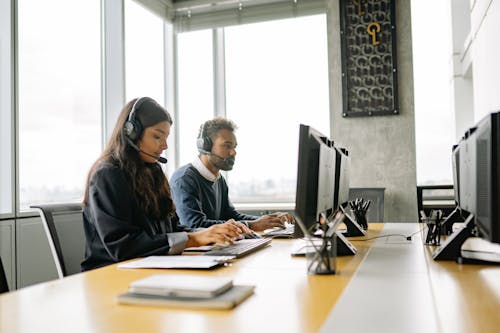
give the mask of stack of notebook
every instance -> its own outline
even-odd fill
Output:
[[[118,296],[118,302],[122,304],[132,304],[166,306],[198,308],[217,309],[231,309],[250,296],[254,290],[254,286],[238,285],[234,285],[230,278],[199,276],[180,274],[156,274],[143,279],[132,282],[130,285],[129,291]]]

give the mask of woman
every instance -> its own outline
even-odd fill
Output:
[[[122,110],[110,139],[102,154],[90,169],[86,186],[83,204],[83,216],[86,239],[85,257],[81,269],[87,270],[133,258],[154,255],[179,254],[187,247],[199,246],[215,243],[225,244],[251,231],[243,225],[233,220],[205,229],[190,229],[179,225],[167,178],[157,162],[166,163],[166,159],[161,156],[162,152],[168,148],[167,141],[173,121],[168,112],[151,98],[144,97],[130,101]]]

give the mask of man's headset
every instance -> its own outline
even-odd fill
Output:
[[[127,138],[128,143],[137,151],[156,159],[159,163],[167,163],[167,159],[163,157],[158,157],[146,152],[140,148],[135,144],[141,136],[144,129],[140,121],[136,117],[136,112],[145,101],[150,101],[156,104],[156,101],[149,97],[139,97],[135,102],[130,112],[127,120],[124,126],[124,131]]]
[[[207,122],[206,122],[200,126],[200,131],[197,140],[197,145],[198,151],[202,154],[213,156],[220,160],[220,161],[217,167],[220,169],[227,171],[232,169],[234,162],[234,157],[229,156],[225,158],[216,154],[212,152],[213,145],[213,141],[207,134]]]
[[[213,144],[212,139],[208,136],[206,134],[206,122],[200,126],[199,134],[197,140],[197,147],[199,152],[203,154],[212,154],[211,152]]]

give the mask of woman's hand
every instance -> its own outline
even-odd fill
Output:
[[[214,243],[221,245],[228,245],[234,243],[234,239],[242,239],[244,234],[253,232],[243,224],[232,219],[231,219],[226,222],[222,224],[217,224],[205,229],[198,231],[188,233],[188,239],[186,247],[194,247],[206,245]]]

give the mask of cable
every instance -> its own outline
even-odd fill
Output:
[[[404,238],[409,241],[413,240],[412,239],[412,236],[423,231],[423,228],[421,228],[421,229],[409,235],[397,234],[393,234],[381,235],[374,237],[367,238],[361,239],[362,238],[357,239],[353,238],[349,238],[350,241],[367,241],[375,239],[388,237],[395,236],[400,236]],[[426,227],[425,225],[424,228]]]

